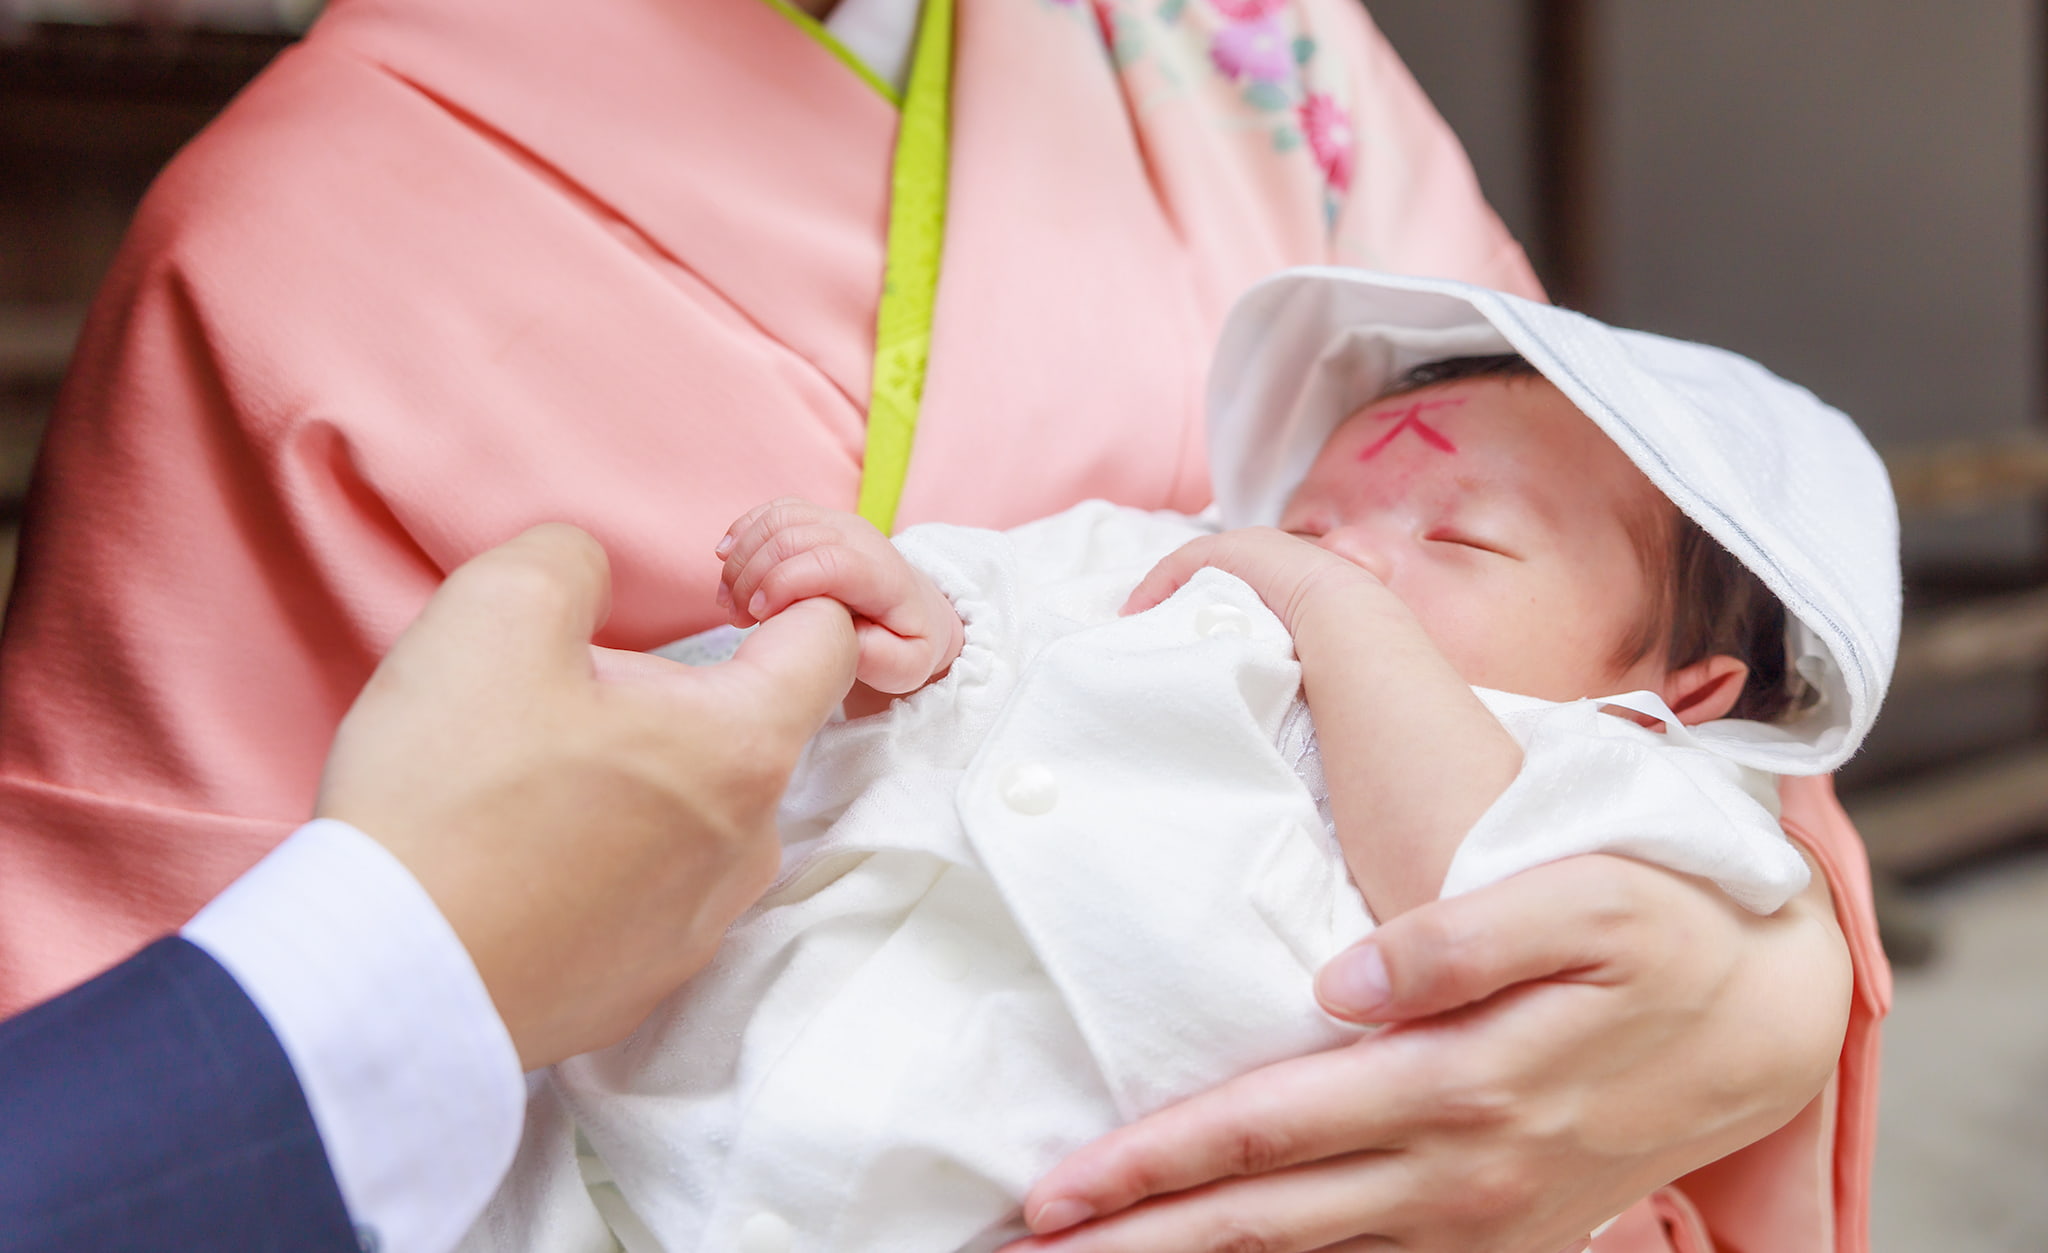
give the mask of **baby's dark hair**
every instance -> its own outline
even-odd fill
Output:
[[[1667,529],[1666,563],[1649,559],[1640,545],[1638,550],[1653,581],[1654,626],[1637,658],[1647,655],[1661,635],[1669,669],[1681,669],[1717,654],[1731,655],[1749,666],[1743,690],[1726,717],[1771,723],[1810,706],[1818,695],[1788,662],[1786,611],[1781,601],[1745,565],[1690,518],[1673,508]]]
[[[1653,515],[1623,520],[1650,584],[1651,602],[1640,622],[1619,645],[1612,660],[1622,670],[1662,649],[1668,670],[1681,670],[1719,653],[1732,656],[1748,665],[1749,674],[1739,698],[1726,716],[1769,723],[1810,706],[1816,694],[1788,662],[1786,609],[1760,579],[1690,518],[1669,503]],[[1375,400],[1383,400],[1441,384],[1471,379],[1535,380],[1544,376],[1520,354],[1508,353],[1447,358],[1418,365],[1398,376]]]
[[[1450,357],[1427,362],[1410,368],[1387,385],[1375,398],[1374,403],[1440,384],[1479,378],[1514,379],[1543,379],[1543,375],[1519,353]]]

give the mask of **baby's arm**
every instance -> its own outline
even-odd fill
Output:
[[[733,625],[745,627],[770,618],[800,600],[826,595],[853,611],[859,647],[855,691],[848,699],[849,712],[862,712],[876,703],[863,696],[912,692],[943,675],[961,652],[965,630],[951,603],[926,575],[912,566],[879,530],[858,515],[828,510],[796,498],[780,498],[755,508],[734,522],[715,549],[724,562],[718,599]]]
[[[1381,922],[1438,896],[1457,844],[1514,779],[1523,759],[1518,744],[1444,658],[1406,607],[1369,572],[1296,537],[1264,527],[1194,540],[1163,560],[1133,592],[1124,612],[1136,612],[1161,602],[1203,566],[1212,566],[1237,576],[1253,588],[1293,634],[1319,742],[1339,843],[1370,910]]]

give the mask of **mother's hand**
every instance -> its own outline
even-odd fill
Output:
[[[1350,1046],[1260,1069],[1106,1136],[1058,1165],[1027,1197],[1024,1212],[1038,1236],[1007,1253],[1287,1253],[1324,1248],[1557,1252],[1662,1184],[1763,1137],[1795,1116],[1827,1082],[1842,1042],[1851,995],[1851,963],[1822,878],[1773,917],[1750,916],[1709,885],[1618,857],[1585,856],[1534,869],[1483,890],[1406,912],[1324,968],[1317,987],[1326,1008],[1347,1019],[1396,1023]]]

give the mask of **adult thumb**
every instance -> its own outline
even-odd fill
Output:
[[[1575,907],[1588,900],[1586,876],[1600,867],[1576,865],[1600,859],[1576,858],[1530,870],[1473,892],[1420,906],[1391,919],[1365,940],[1332,958],[1319,973],[1315,991],[1326,1012],[1352,1022],[1387,1022],[1430,1016],[1473,1004],[1522,982],[1583,973],[1605,965],[1613,955],[1601,950],[1605,930],[1590,919],[1576,926]]]
[[[451,572],[396,643],[378,673],[389,682],[403,675],[446,689],[499,687],[505,674],[540,675],[587,670],[588,643],[609,612],[611,571],[603,548],[590,535],[568,524],[544,523],[474,557]]]
[[[844,697],[852,685],[859,647],[849,611],[836,600],[820,597],[797,602],[752,630],[728,665],[751,682],[763,685],[767,713],[778,714],[799,739],[809,737]]]

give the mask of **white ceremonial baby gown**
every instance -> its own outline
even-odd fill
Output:
[[[1329,827],[1291,643],[1280,623],[1240,579],[1205,569],[1162,606],[1126,619],[1116,611],[1146,569],[1205,528],[1186,518],[1092,503],[1006,534],[932,525],[905,533],[899,547],[951,597],[965,624],[965,648],[945,678],[878,715],[827,726],[808,749],[782,808],[785,866],[777,886],[733,928],[715,962],[618,1047],[562,1063],[538,1092],[518,1165],[465,1248],[564,1251],[614,1248],[681,1253],[935,1253],[989,1249],[1022,1234],[1016,1206],[1030,1185],[1065,1154],[1120,1124],[1270,1061],[1347,1043],[1359,1033],[1321,1013],[1311,991],[1317,968],[1372,927]],[[1772,777],[1600,711],[1596,700],[1564,705],[1481,692],[1525,749],[1525,770],[1459,849],[1445,891],[1462,891],[1565,854],[1620,851],[1715,880],[1745,905],[1768,912],[1805,884],[1807,867],[1778,830]],[[571,1122],[588,1141],[579,1164]]]

